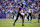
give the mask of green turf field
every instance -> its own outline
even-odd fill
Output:
[[[21,19],[17,20],[16,24],[15,24],[15,26],[13,26],[14,19],[0,19],[0,27],[40,27],[40,22],[39,23],[37,22],[38,20],[37,19],[33,19],[32,21],[29,21],[29,22],[31,22],[31,23],[27,23],[28,21],[25,19],[24,22],[26,22],[26,23],[24,23],[25,26],[22,26],[22,23],[21,22],[23,21]],[[20,22],[19,24],[18,22]],[[40,20],[39,20],[40,21]]]

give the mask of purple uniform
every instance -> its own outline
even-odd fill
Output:
[[[23,7],[19,7],[19,11],[21,11],[23,9],[24,11],[25,7],[21,8]]]

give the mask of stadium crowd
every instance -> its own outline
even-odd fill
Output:
[[[29,11],[27,10],[31,8],[32,10],[32,12],[36,18],[37,16],[38,18],[37,14],[38,16],[38,12],[40,12],[40,0],[0,0],[0,13],[3,14],[15,14],[16,15],[18,11],[18,7],[19,8],[21,3],[23,3],[25,8],[25,14]]]

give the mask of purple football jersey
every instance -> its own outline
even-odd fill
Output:
[[[25,7],[19,7],[19,10],[20,12],[22,8],[24,11]]]

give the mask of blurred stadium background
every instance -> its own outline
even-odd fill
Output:
[[[40,0],[0,0],[0,27],[14,27],[13,24],[13,23],[16,18],[18,12],[18,8],[19,8],[21,3],[23,3],[25,6],[24,5],[25,9],[25,14],[27,13],[28,9],[30,9],[31,8],[33,12],[33,17],[32,21],[28,21],[32,23],[26,23],[28,22],[27,20],[27,16],[26,14],[24,20],[25,18],[25,21],[24,25],[26,25],[23,27],[40,27],[40,19],[38,24],[38,12],[40,12]],[[21,24],[21,17],[19,17],[19,20],[17,22],[15,27],[22,27]],[[30,19],[30,18],[29,17],[29,19]]]

